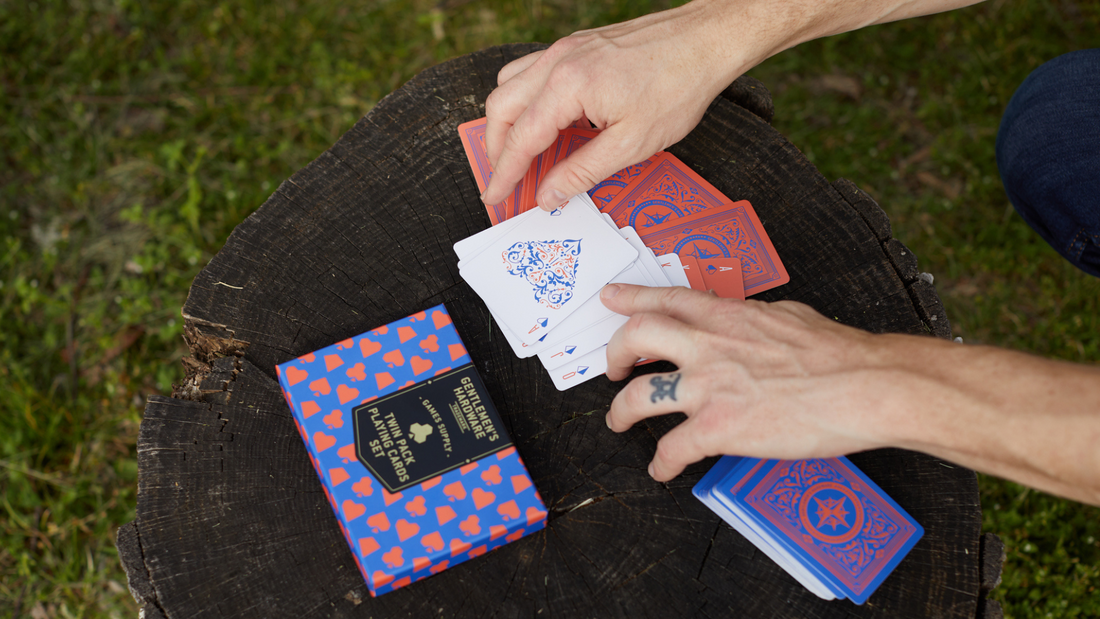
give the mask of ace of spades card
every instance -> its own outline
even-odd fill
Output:
[[[504,233],[491,233],[493,237],[477,254],[463,259],[460,267],[462,276],[493,311],[495,316],[525,344],[532,345],[581,306],[619,273],[637,259],[638,253],[616,230],[605,223],[597,212],[575,198],[565,206],[549,213],[536,208],[515,218],[515,224]]]

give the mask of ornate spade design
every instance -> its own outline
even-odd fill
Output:
[[[515,243],[502,253],[503,260],[508,272],[513,275],[524,278],[531,287],[536,301],[552,309],[559,309],[572,298],[575,285],[581,249],[581,239],[565,239],[567,240],[531,241],[521,241]]]

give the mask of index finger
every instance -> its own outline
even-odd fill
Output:
[[[657,359],[670,361],[682,367],[694,357],[698,344],[696,340],[697,331],[681,322],[662,314],[650,314],[642,313],[633,315],[630,320],[616,331],[608,344],[606,353],[608,366],[606,374],[609,379],[614,381],[623,379],[633,370],[635,363],[641,359]]]
[[[720,298],[708,293],[679,286],[665,287],[649,287],[625,284],[610,284],[601,291],[601,300],[608,309],[624,315],[633,315],[637,313],[651,313],[662,314],[691,325],[707,329],[728,328],[737,325],[736,316],[742,315],[746,303],[738,299]]]
[[[526,108],[506,131],[501,152],[495,163],[492,176],[482,199],[488,204],[495,204],[505,199],[512,188],[522,180],[535,157],[550,147],[557,140],[560,130],[564,129],[583,113],[583,109],[575,99],[550,88],[542,88]],[[516,79],[497,91],[507,88],[511,89],[499,97],[505,106],[514,109],[518,102],[508,101],[506,97],[523,97],[528,95],[519,84],[513,91],[510,87]],[[506,112],[503,118],[506,122],[508,117]],[[498,126],[494,131],[502,130]]]
[[[528,68],[542,56],[545,50],[540,50],[526,55],[510,62],[503,67],[498,73],[498,85],[504,84],[515,76]]]

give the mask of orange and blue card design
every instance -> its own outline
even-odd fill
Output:
[[[545,528],[547,511],[444,306],[439,305],[276,366],[280,385],[339,524],[372,595],[387,593]]]
[[[662,151],[644,161],[627,167],[596,185],[588,194],[598,209],[611,217],[616,228],[634,227],[646,246],[659,255],[678,253],[686,270],[691,259],[698,261],[736,259],[742,266],[741,288],[744,296],[750,296],[790,282],[790,278],[769,237],[751,204],[745,200],[733,202],[674,155]],[[553,146],[535,158],[524,178],[505,202],[486,207],[492,224],[496,225],[535,207],[535,198],[542,180],[551,168],[599,135],[598,131],[584,128],[576,124],[561,131]],[[486,119],[482,118],[459,125],[459,132],[479,189],[483,191],[492,173],[484,140]],[[729,293],[721,296],[737,297],[734,281],[717,287]]]
[[[737,258],[741,263],[744,294],[750,296],[789,282],[790,277],[750,203],[743,200],[732,203],[728,202],[686,216],[665,221],[659,225],[637,229],[643,242],[658,255],[677,253],[682,259],[689,256],[700,262],[718,258]]]
[[[829,591],[832,597],[848,599],[862,605],[903,559],[923,535],[923,528],[892,499],[846,458],[792,460],[764,460],[726,456],[714,468],[723,473],[720,480],[708,475],[692,491],[712,508],[729,509],[741,524],[748,527],[750,539],[754,536],[771,546],[769,554],[800,580],[808,577]]]

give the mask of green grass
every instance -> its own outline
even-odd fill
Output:
[[[134,445],[145,397],[168,392],[182,377],[181,307],[191,280],[237,225],[284,179],[325,150],[379,99],[425,67],[460,54],[508,41],[542,40],[664,8],[661,2],[358,2],[40,2],[0,3],[0,402],[0,616],[136,616],[112,542],[117,528],[134,517],[136,466]],[[1100,284],[1065,263],[1013,214],[998,180],[992,148],[1000,113],[1016,85],[1040,62],[1066,51],[1100,43],[1100,11],[1093,2],[997,1],[951,14],[879,27],[798,47],[752,71],[774,91],[777,111],[774,123],[831,178],[849,177],[875,197],[890,215],[896,235],[920,256],[922,270],[933,273],[957,336],[1091,364],[1100,359]],[[1100,616],[1100,511],[983,476],[981,483],[985,529],[1000,534],[1010,549],[1003,584],[996,593],[1011,617]]]

